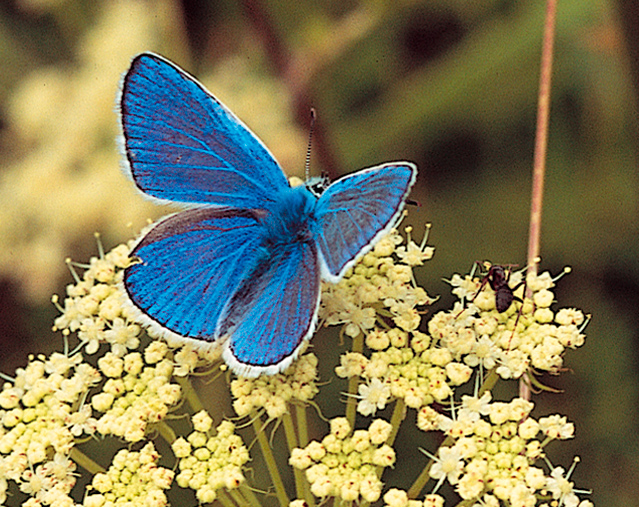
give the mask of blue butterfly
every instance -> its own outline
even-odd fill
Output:
[[[135,57],[123,80],[120,101],[123,147],[131,178],[143,193],[158,200],[188,204],[187,209],[164,218],[140,237],[131,254],[140,261],[125,269],[123,283],[129,302],[136,310],[140,321],[169,337],[221,344],[223,358],[235,373],[246,376],[277,373],[288,367],[315,329],[320,298],[320,280],[338,282],[347,270],[397,223],[418,171],[410,162],[387,163],[340,178],[321,191],[309,185],[291,187],[283,171],[263,143],[193,77],[174,64],[154,54],[145,53]]]

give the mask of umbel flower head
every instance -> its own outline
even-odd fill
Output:
[[[453,292],[461,301],[450,311],[437,313],[428,324],[430,334],[451,352],[453,357],[472,367],[479,366],[486,371],[496,368],[496,372],[504,379],[519,378],[532,368],[536,371],[558,372],[563,365],[563,356],[566,350],[578,348],[584,344],[585,337],[582,332],[587,321],[583,313],[578,309],[565,308],[555,311],[550,308],[555,299],[552,289],[556,280],[548,272],[528,274],[522,285],[523,272],[513,272],[509,282],[510,287],[520,287],[515,295],[523,303],[515,302],[505,312],[499,312],[495,306],[495,293],[489,286],[476,277],[454,275],[449,283],[453,286]],[[471,304],[463,306],[470,298]]]
[[[523,371],[541,370],[540,355],[559,342],[547,368],[557,372],[565,350],[583,344],[583,314],[577,310],[550,310],[552,279],[546,274],[528,279],[533,297],[501,314],[494,309],[494,295],[477,278],[453,277],[454,291],[471,304],[459,304],[450,312],[439,312],[426,325],[424,307],[433,301],[417,283],[412,271],[434,254],[425,241],[415,244],[407,227],[407,238],[392,230],[337,285],[324,286],[320,318],[327,325],[340,325],[346,348],[335,367],[336,382],[348,382],[344,416],[332,417],[325,432],[306,423],[311,404],[322,413],[336,408],[316,404],[326,379],[318,379],[319,355],[309,350],[280,374],[248,379],[231,375],[221,362],[218,350],[154,338],[122,305],[121,276],[129,262],[130,245],[121,245],[91,260],[80,275],[78,265],[69,263],[76,278],[63,302],[53,298],[61,313],[53,327],[65,337],[65,352],[30,357],[27,365],[6,381],[0,394],[0,505],[21,497],[25,506],[45,505],[68,506],[167,505],[173,494],[190,492],[193,502],[205,504],[216,500],[233,507],[261,504],[257,490],[276,496],[280,507],[312,505],[330,498],[349,503],[382,501],[390,507],[432,507],[445,505],[438,490],[446,481],[464,501],[478,506],[537,505],[546,496],[561,505],[577,505],[580,499],[562,467],[540,467],[549,442],[573,437],[575,427],[560,414],[533,418],[534,403],[523,399],[496,401],[487,389],[479,396],[460,396],[456,390],[473,378],[516,378],[512,355],[515,351],[525,358]],[[431,458],[419,475],[394,448],[401,424],[410,421],[423,431],[439,431],[445,439],[439,449],[425,450]],[[83,444],[87,439],[120,443],[109,464],[86,455]],[[384,469],[403,466],[416,477],[414,487],[405,491],[384,482]],[[199,376],[210,375],[227,390],[227,401],[198,397]],[[283,428],[287,448],[276,454],[264,430],[272,424],[273,433]],[[269,474],[266,484],[252,469],[256,452],[261,452]],[[285,483],[279,470],[291,466],[295,488]],[[86,491],[77,491],[78,474],[90,474]],[[394,408],[390,420],[376,414],[390,406]],[[225,410],[234,411],[238,420],[224,420]],[[417,417],[405,417],[412,407]],[[432,487],[421,494],[430,479]]]
[[[244,445],[241,437],[234,433],[234,425],[229,421],[224,421],[212,432],[212,418],[204,411],[200,411],[192,417],[194,431],[185,438],[181,437],[175,440],[172,445],[175,456],[179,459],[179,466],[180,472],[176,478],[177,484],[184,488],[190,488],[195,491],[198,501],[202,503],[211,503],[217,498],[217,491],[224,488],[231,490],[239,487],[246,480],[241,470],[249,458],[248,450]]]
[[[99,473],[94,476],[91,487],[96,493],[90,493],[85,497],[84,506],[89,507],[101,507],[105,505],[167,505],[167,499],[164,491],[170,488],[174,475],[174,471],[157,465],[160,456],[150,441],[138,452],[122,449],[115,455],[109,468],[105,473]]]
[[[490,391],[479,397],[463,396],[462,408],[451,418],[439,416],[428,430],[437,429],[449,437],[450,445],[440,447],[429,471],[429,476],[438,481],[435,490],[445,481],[453,485],[463,500],[477,499],[484,495],[490,495],[515,505],[524,498],[534,502],[535,496],[546,487],[547,477],[543,469],[536,465],[544,456],[543,448],[553,439],[566,439],[574,437],[574,425],[561,416],[542,417],[538,421],[529,416],[535,404],[522,398],[515,398],[509,402],[491,402]]]
[[[402,256],[396,264],[388,251],[397,255],[390,246],[402,242],[402,237],[391,235],[368,255],[351,275],[329,290],[329,295],[340,295],[333,301],[330,297],[323,307],[323,314],[327,322],[344,322],[344,334],[354,337],[361,337],[369,350],[344,353],[335,374],[345,378],[360,377],[358,411],[363,415],[372,415],[394,399],[402,399],[407,406],[417,409],[435,403],[441,403],[451,397],[455,387],[467,382],[477,366],[483,373],[494,371],[504,379],[519,378],[527,371],[560,371],[565,350],[584,345],[583,329],[586,319],[581,311],[573,309],[550,310],[554,297],[551,291],[555,281],[548,272],[527,277],[526,286],[531,292],[522,303],[512,304],[504,313],[495,309],[495,295],[492,289],[478,277],[454,275],[451,281],[453,291],[461,300],[452,310],[439,312],[430,319],[427,334],[420,330],[421,318],[419,307],[431,301],[421,288],[414,285],[411,271],[403,271]],[[513,288],[521,284],[522,272],[514,274],[509,281]],[[373,311],[378,308],[372,319],[362,319],[365,310]],[[517,300],[524,296],[522,286]]]
[[[57,498],[67,496],[76,482],[76,464],[69,458],[77,437],[91,435],[96,431],[96,421],[92,416],[91,408],[83,402],[91,388],[98,383],[101,377],[96,369],[83,362],[80,353],[69,356],[54,352],[48,359],[44,356],[31,357],[27,367],[18,369],[12,382],[5,382],[0,395],[0,504],[4,503],[9,481],[16,483],[21,491],[45,505]]]
[[[273,375],[263,375],[257,378],[249,378],[239,377],[231,381],[230,389],[232,397],[234,398],[233,407],[237,415],[241,417],[246,416],[257,410],[264,410],[270,419],[276,419],[285,414],[288,409],[287,405],[291,402],[297,402],[304,403],[309,401],[319,392],[316,384],[318,359],[312,352],[303,355],[284,372]]]
[[[289,462],[293,467],[304,470],[312,493],[321,498],[332,496],[348,502],[363,500],[367,502],[374,502],[381,496],[382,484],[378,476],[378,469],[391,466],[395,463],[396,456],[392,447],[385,443],[393,429],[389,423],[381,419],[374,420],[367,430],[357,430],[353,432],[346,418],[340,417],[330,421],[331,432],[320,441],[313,441],[303,449],[297,448],[292,450]]]

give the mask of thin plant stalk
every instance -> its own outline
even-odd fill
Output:
[[[355,422],[357,406],[357,398],[359,382],[359,377],[353,376],[349,378],[348,389],[348,396],[346,402],[346,417],[352,429],[355,427]],[[363,351],[364,341],[364,335],[360,332],[357,336],[353,338],[352,351],[361,353]]]
[[[287,411],[282,417],[283,424],[288,447],[289,449],[289,454],[299,445],[291,413]],[[304,472],[300,469],[293,467],[297,498],[304,498],[308,502],[307,494],[311,492],[305,488],[306,480],[304,476]]]
[[[71,448],[70,457],[78,466],[83,468],[93,475],[100,473],[105,473],[106,471],[104,468],[81,451],[77,447]]]
[[[533,167],[532,189],[530,215],[528,252],[527,257],[527,271],[531,274],[536,274],[540,253],[541,227],[544,185],[547,151],[552,69],[556,19],[557,0],[547,0],[541,60],[536,133]],[[531,396],[529,385],[524,376],[520,382],[519,389],[521,398],[529,400]]]
[[[245,482],[239,486],[240,491],[250,507],[261,507],[261,503],[252,490]]]
[[[537,270],[537,264],[540,253],[541,226],[544,182],[546,163],[550,103],[551,83],[556,17],[557,0],[546,0],[546,13],[543,40],[540,75],[536,133],[534,153],[532,190],[530,216],[528,253],[527,260],[528,272],[535,274]]]
[[[298,443],[300,447],[305,447],[309,444],[308,429],[306,411],[306,407],[300,404],[296,404],[295,409],[297,425],[298,437]]]
[[[288,507],[289,501],[275,458],[264,431],[263,423],[260,417],[255,417],[252,423],[262,454],[264,458],[275,489],[276,496],[281,507]]]

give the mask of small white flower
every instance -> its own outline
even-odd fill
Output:
[[[463,470],[464,464],[460,450],[455,448],[441,447],[438,452],[438,456],[435,462],[431,468],[429,474],[433,479],[438,479],[440,485],[446,478],[451,485],[455,485],[459,480],[459,476]]]
[[[568,473],[564,478],[564,469],[561,467],[555,467],[552,471],[546,482],[546,487],[555,500],[559,500],[559,506],[576,507],[579,505],[579,499],[573,489],[573,483],[568,481]]]
[[[555,415],[547,416],[539,419],[540,428],[543,433],[547,436],[554,439],[566,439],[574,437],[574,424],[569,422],[566,417],[557,414]]]
[[[490,391],[485,391],[481,397],[474,396],[462,395],[462,408],[460,409],[460,413],[468,411],[471,420],[475,421],[479,419],[481,415],[488,415],[490,412],[490,404],[492,396]]]
[[[391,390],[389,386],[377,378],[373,378],[368,384],[360,384],[358,389],[360,401],[357,406],[358,412],[366,416],[374,414],[378,410],[384,409],[391,396]]]
[[[496,365],[500,350],[494,342],[486,335],[482,335],[474,344],[470,354],[464,357],[464,362],[472,367],[479,365],[488,370],[493,369]]]

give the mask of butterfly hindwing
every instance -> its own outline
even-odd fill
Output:
[[[154,54],[144,53],[135,58],[123,80],[120,103],[125,153],[131,175],[137,186],[146,194],[164,200],[249,208],[260,208],[282,189],[288,187],[286,177],[268,150],[252,132],[194,78],[173,64]]]
[[[130,254],[140,260],[125,270],[124,288],[131,303],[161,329],[180,337],[213,341],[221,312],[233,295],[247,273],[254,268],[261,239],[262,228],[255,212],[244,210],[208,208],[198,208],[171,215],[158,223],[143,237]]]
[[[409,192],[416,178],[417,169],[412,163],[398,162],[370,168],[346,176],[334,182],[321,194],[317,204],[315,216],[317,221],[316,239],[324,263],[322,276],[329,281],[338,281],[347,269],[362,255],[367,252],[382,235],[386,234],[399,218]]]
[[[224,354],[225,361],[239,374],[253,376],[262,373],[275,373],[286,368],[297,355],[304,342],[310,338],[315,326],[320,294],[320,280],[317,248],[313,241],[295,243],[267,253],[268,262],[261,262],[239,288],[221,317],[218,333],[221,337],[227,336],[228,340]]]

